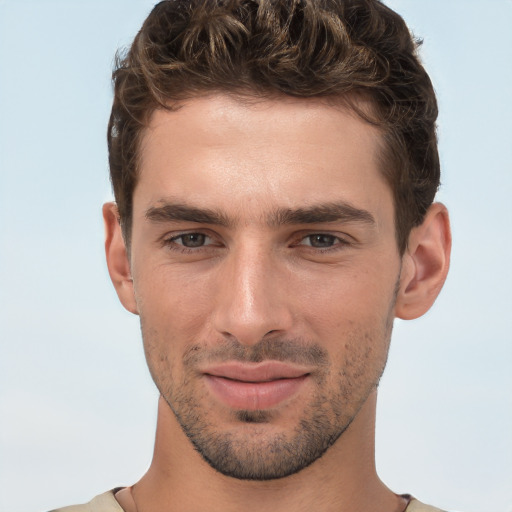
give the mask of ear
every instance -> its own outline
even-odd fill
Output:
[[[124,307],[129,311],[135,314],[138,314],[134,293],[133,282],[128,255],[122,233],[117,206],[114,202],[103,204],[103,215],[105,227],[105,247],[107,264],[110,276],[119,298]]]
[[[408,246],[402,260],[402,271],[399,290],[395,306],[395,315],[402,319],[413,319],[421,316],[427,312],[433,304],[439,293],[446,279],[449,267],[451,246],[451,237],[448,211],[445,206],[440,203],[434,203],[429,209],[422,224],[412,229],[409,237]]]

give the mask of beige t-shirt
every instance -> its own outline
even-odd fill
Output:
[[[96,497],[88,503],[81,505],[77,505],[56,509],[49,512],[124,512],[122,508],[117,501],[115,497],[115,492],[119,491],[120,487],[100,495]],[[444,512],[437,508],[424,504],[413,498],[404,512]]]

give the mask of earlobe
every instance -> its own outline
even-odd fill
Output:
[[[408,247],[403,257],[401,279],[395,307],[395,316],[404,319],[413,319],[421,316],[428,311],[436,299],[446,279],[449,267],[451,246],[451,238],[449,216],[446,207],[440,203],[434,203],[429,209],[422,224],[414,228],[410,233]]]
[[[103,204],[103,214],[105,229],[105,247],[107,264],[110,276],[119,298],[124,307],[129,311],[135,314],[138,314],[135,298],[129,260],[125,244],[122,233],[117,207],[114,202]]]

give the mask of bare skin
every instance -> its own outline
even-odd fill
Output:
[[[126,494],[117,497],[123,505],[143,511],[300,511],[401,512],[407,503],[379,481],[374,462],[374,433],[377,386],[386,362],[393,318],[417,318],[430,308],[444,282],[449,264],[450,237],[447,211],[441,204],[432,205],[422,225],[412,231],[406,253],[401,257],[396,246],[392,195],[378,168],[379,132],[348,112],[318,101],[283,98],[244,103],[225,94],[188,100],[177,112],[156,111],[143,139],[140,180],[135,190],[132,239],[128,258],[113,203],[104,206],[108,268],[123,306],[140,317],[147,362],[161,395],[154,458],[148,473]]]

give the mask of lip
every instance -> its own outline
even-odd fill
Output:
[[[203,373],[209,389],[216,398],[231,408],[246,410],[262,410],[274,407],[296,394],[308,378],[310,372],[306,368],[291,365],[277,361],[269,361],[260,363],[248,363],[230,362],[224,363],[207,368]]]

